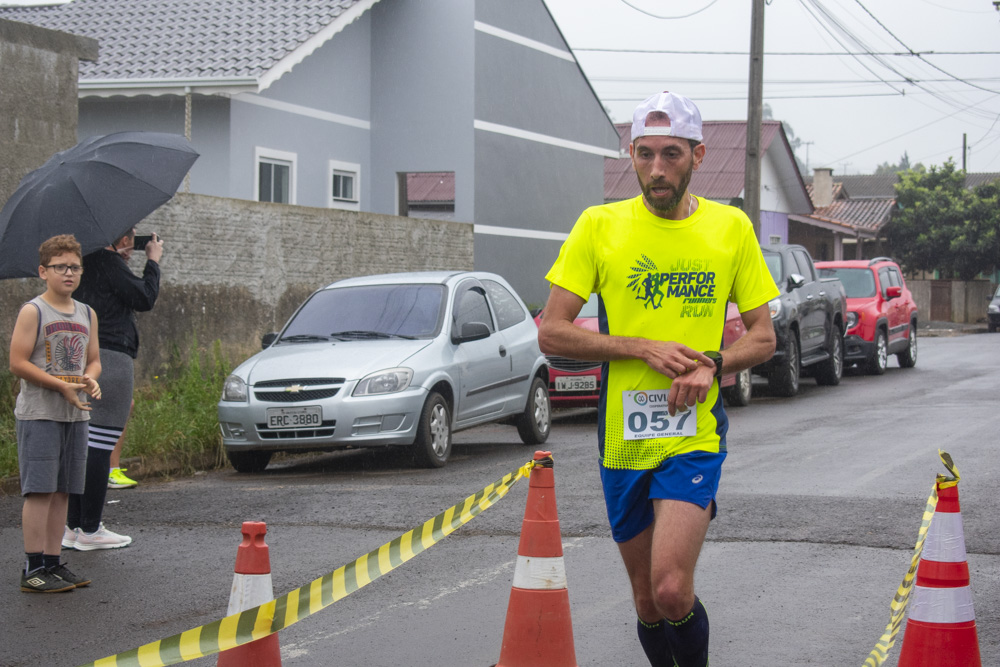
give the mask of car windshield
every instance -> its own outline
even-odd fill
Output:
[[[844,286],[847,298],[863,298],[875,296],[876,290],[873,274],[871,270],[862,268],[822,268],[820,272],[821,277],[838,277]]]
[[[764,259],[774,281],[777,283],[781,282],[782,268],[781,254],[765,250],[763,252]]]
[[[305,342],[330,339],[345,340],[399,338],[431,338],[440,331],[445,292],[444,285],[414,284],[389,284],[356,286],[328,289],[317,292],[304,304],[284,330],[280,339],[284,342]]]
[[[582,307],[580,312],[577,317],[580,318],[596,318],[598,315],[598,295],[594,294],[591,294],[589,299]]]

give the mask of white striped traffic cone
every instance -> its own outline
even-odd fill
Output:
[[[981,667],[981,662],[959,500],[957,483],[938,484],[938,502],[928,530],[909,606],[908,618],[898,663],[898,667]]]
[[[264,540],[266,523],[246,521],[242,525],[242,542],[238,548],[227,616],[256,607],[274,599],[271,579],[268,547]],[[280,648],[277,633],[263,638],[219,653],[217,667],[281,667]]]
[[[568,594],[556,502],[551,453],[538,451],[534,457],[536,464],[529,476],[529,489],[499,661],[495,667],[577,667],[573,638]]]

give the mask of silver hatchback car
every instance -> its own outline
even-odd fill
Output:
[[[226,380],[217,409],[225,451],[233,467],[240,472],[261,472],[275,451],[325,451],[349,447],[410,446],[415,462],[426,467],[444,467],[451,452],[453,431],[504,419],[515,424],[522,441],[530,446],[544,443],[551,427],[547,364],[537,342],[537,327],[520,298],[501,276],[483,272],[434,271],[370,276],[339,281],[314,292],[298,309],[280,333],[264,336],[263,350],[241,364]]]

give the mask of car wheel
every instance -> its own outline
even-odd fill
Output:
[[[727,405],[731,407],[742,407],[747,406],[750,402],[752,394],[752,376],[750,368],[741,371],[735,375],[735,384],[721,389],[723,396]]]
[[[817,385],[834,386],[839,384],[843,373],[843,338],[839,328],[835,326],[831,331],[830,357],[817,365],[815,374]]]
[[[445,466],[451,453],[452,445],[452,428],[450,410],[448,404],[440,394],[433,392],[429,395],[422,411],[414,446],[414,461],[423,467],[438,468]]]
[[[907,349],[897,354],[897,360],[901,368],[911,368],[915,366],[917,359],[917,330],[916,321],[910,322]]]
[[[226,455],[232,466],[237,472],[244,473],[258,473],[263,471],[268,464],[272,456],[273,452],[267,451],[227,451]]]
[[[789,397],[796,395],[799,389],[800,373],[800,364],[799,345],[796,332],[790,332],[786,349],[786,358],[784,366],[773,370],[768,379],[769,386],[773,393],[780,396]]]
[[[548,437],[551,425],[551,412],[548,388],[544,380],[536,376],[532,381],[524,412],[517,418],[516,425],[520,438],[525,445],[538,445],[544,443]]]
[[[886,334],[881,328],[876,331],[874,354],[868,359],[867,368],[868,374],[875,375],[881,375],[885,372],[888,361],[888,351]]]
[[[998,325],[990,323],[988,323],[988,331],[989,333],[993,333],[997,332],[998,328]]]

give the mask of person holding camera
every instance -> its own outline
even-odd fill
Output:
[[[133,228],[113,244],[84,256],[82,280],[73,298],[92,307],[101,324],[98,333],[104,388],[101,398],[92,402],[84,493],[70,495],[67,522],[62,543],[63,547],[86,551],[126,547],[132,542],[131,537],[104,528],[102,518],[108,486],[115,486],[117,461],[112,465],[112,455],[120,451],[123,434],[131,412],[134,377],[133,363],[140,347],[135,312],[151,311],[159,294],[160,270],[159,264],[163,251],[163,242],[154,234],[150,237],[137,237]],[[128,266],[129,259],[139,245],[147,258],[141,278],[136,276]],[[127,484],[118,480],[118,488],[136,485],[126,478]]]

